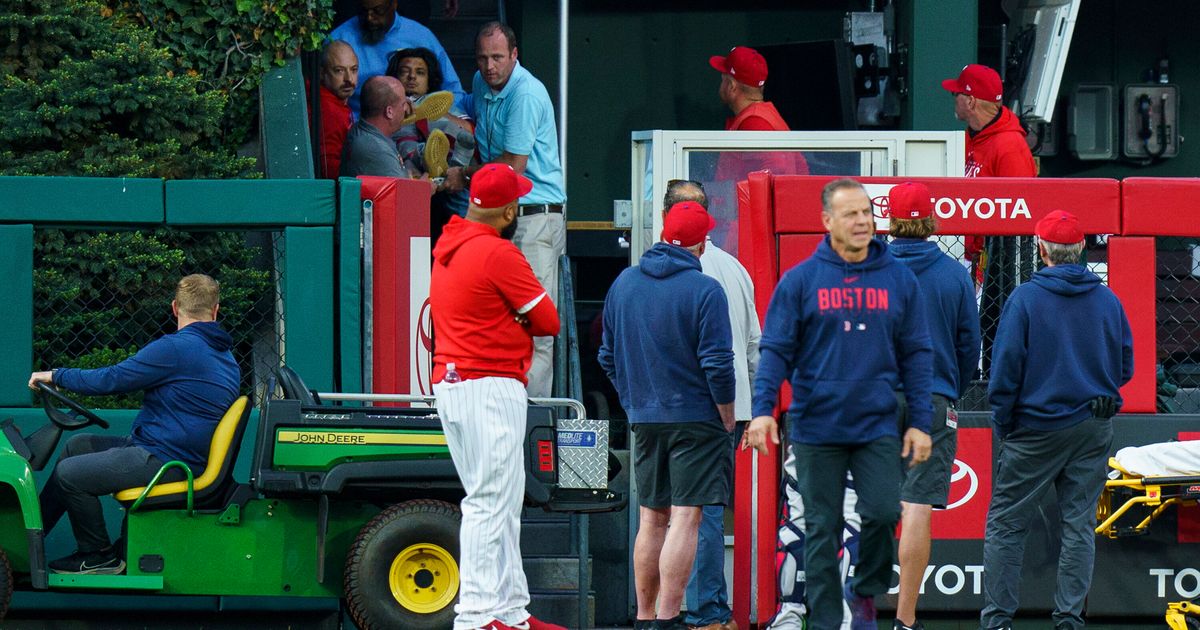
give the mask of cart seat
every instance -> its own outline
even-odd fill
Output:
[[[250,411],[252,407],[247,396],[240,396],[230,407],[219,422],[213,434],[206,467],[201,474],[195,477],[193,485],[194,503],[198,509],[220,507],[228,490],[234,486],[232,471],[237,458]],[[156,484],[138,509],[186,507],[188,485],[185,480]],[[127,507],[137,500],[145,488],[139,487],[115,492],[115,498]]]

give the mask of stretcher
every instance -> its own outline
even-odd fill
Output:
[[[1185,602],[1170,603],[1166,612],[1165,617],[1167,623],[1171,630],[1200,630],[1200,604],[1185,601]]]
[[[1110,538],[1141,535],[1147,533],[1151,523],[1172,505],[1195,505],[1200,499],[1200,440],[1159,444],[1121,449],[1108,463],[1111,469],[1097,506],[1098,525],[1094,531]]]

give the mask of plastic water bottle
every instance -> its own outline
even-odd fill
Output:
[[[447,368],[443,380],[443,382],[452,384],[461,382],[462,378],[456,370],[456,364],[452,362],[447,364]]]

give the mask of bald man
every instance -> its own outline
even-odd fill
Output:
[[[403,126],[403,121],[411,112],[411,104],[400,81],[390,76],[374,76],[363,85],[361,98],[362,118],[348,131],[343,152],[339,175],[345,177],[364,175],[404,178],[408,176],[401,163],[396,145],[390,137]]]
[[[320,69],[320,145],[318,171],[319,177],[332,179],[338,176],[343,148],[348,131],[353,124],[353,116],[348,101],[358,86],[358,59],[352,48],[345,41],[335,40],[328,43],[322,51]]]

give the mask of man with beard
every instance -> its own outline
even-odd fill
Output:
[[[553,299],[557,300],[559,259],[565,248],[565,189],[553,106],[545,86],[519,63],[516,37],[511,27],[492,21],[481,27],[476,40],[476,59],[479,70],[472,79],[476,145],[481,161],[506,163],[535,183],[532,192],[521,197],[518,210],[519,224],[514,241],[528,260],[538,279]],[[535,340],[535,354],[528,380],[528,393],[534,397],[550,396],[553,382],[553,338],[540,337]],[[468,184],[478,166],[448,169],[445,184],[448,190],[459,190]]]
[[[335,40],[326,44],[322,52],[320,68],[320,161],[317,172],[321,178],[336,179],[339,173],[342,151],[347,133],[353,123],[353,115],[347,103],[356,90],[358,81],[358,60],[352,48],[345,41]]]
[[[444,79],[443,90],[453,92],[456,103],[460,104],[465,95],[461,83],[448,55],[438,39],[429,29],[417,22],[397,15],[397,0],[359,0],[359,13],[333,30],[329,38],[347,42],[357,54],[361,76],[372,77],[385,74],[390,53],[400,49],[419,47],[428,48],[436,54]],[[356,90],[349,100],[349,105],[357,116],[360,112],[361,90]]]
[[[555,305],[538,282],[524,257],[508,239],[517,219],[518,198],[528,193],[534,184],[505,164],[486,164],[473,179],[467,217],[452,216],[435,250],[430,289],[431,312],[437,337],[434,359],[434,391],[449,450],[463,485],[459,602],[456,606],[455,630],[486,628],[493,630],[565,630],[532,617],[526,610],[530,598],[520,550],[520,519],[525,483],[522,453],[528,408],[525,380],[531,359],[533,336],[558,334],[559,322]]]

